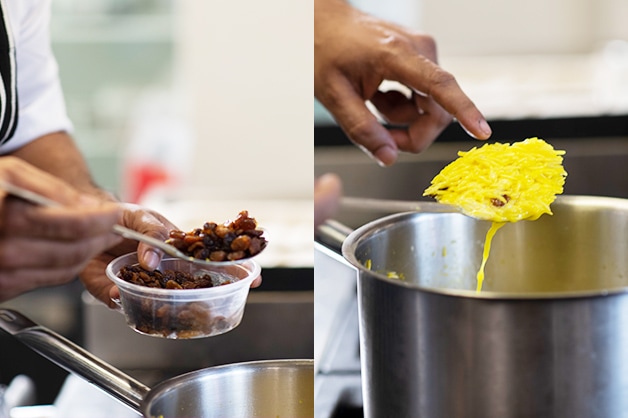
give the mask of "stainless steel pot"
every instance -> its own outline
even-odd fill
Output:
[[[276,417],[313,417],[313,360],[275,360],[241,363],[212,367],[178,376],[158,384],[152,389],[104,362],[65,338],[44,327],[36,324],[17,312],[0,308],[0,328],[8,332],[20,341],[70,372],[86,379],[148,418],[202,418],[219,417],[223,418]]]
[[[366,417],[458,418],[462,417],[503,418],[516,417],[613,418],[628,417],[628,199],[561,195],[551,207],[555,215],[506,225],[496,233],[486,269],[486,279],[482,292],[476,293],[476,273],[480,265],[485,235],[491,224],[454,213],[430,213],[429,207],[424,207],[425,212],[400,213],[375,220],[351,232],[342,244],[342,255],[358,271],[358,301],[364,408]],[[388,278],[390,271],[403,276],[403,280]]]

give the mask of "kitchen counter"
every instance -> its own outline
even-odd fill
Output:
[[[253,198],[231,199],[213,199],[205,196],[205,192],[198,190],[188,190],[184,188],[175,195],[171,193],[165,194],[158,190],[144,199],[141,204],[162,214],[184,231],[200,227],[207,221],[220,223],[234,219],[241,210],[248,210],[250,216],[256,219],[259,227],[263,229],[268,242],[267,248],[255,258],[263,267],[300,268],[313,266],[312,228],[314,217],[311,199],[257,199]]]
[[[570,54],[554,55],[544,54],[508,55],[469,57],[442,57],[440,64],[455,76],[463,89],[482,111],[489,120],[585,117],[628,114],[628,41],[612,41],[590,54]]]

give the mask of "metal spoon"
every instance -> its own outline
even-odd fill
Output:
[[[444,204],[432,201],[419,201],[397,200],[357,197],[345,196],[340,199],[340,206],[345,209],[349,210],[366,211],[378,211],[394,213],[399,212],[432,212],[459,213],[462,211],[459,208]]]
[[[112,227],[113,232],[125,238],[139,241],[158,249],[171,256],[201,265],[213,266],[231,264],[236,264],[241,260],[229,261],[210,261],[197,258],[185,254],[173,246],[153,237],[138,232],[117,224]],[[55,201],[31,191],[12,184],[0,179],[0,188],[12,195],[34,204],[46,207],[59,207],[63,205]]]

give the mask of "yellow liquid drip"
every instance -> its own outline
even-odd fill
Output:
[[[484,269],[490,252],[491,242],[496,231],[506,222],[517,222],[523,220],[535,220],[544,214],[552,214],[550,207],[558,194],[562,193],[567,174],[562,164],[565,151],[556,150],[542,139],[534,137],[510,144],[493,143],[474,148],[466,152],[460,151],[457,159],[446,166],[433,179],[430,186],[424,191],[423,196],[432,196],[439,202],[458,207],[467,215],[479,219],[494,222],[486,235],[482,264],[477,274],[477,292],[481,291],[484,278]]]
[[[492,222],[492,224],[486,235],[481,266],[477,274],[477,285],[476,292],[480,293],[484,279],[484,269],[490,253],[491,243],[494,236],[498,229],[499,229],[506,223],[502,222]]]

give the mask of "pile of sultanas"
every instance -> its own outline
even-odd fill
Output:
[[[148,271],[137,265],[126,265],[120,271],[118,276],[126,281],[134,284],[153,288],[174,289],[193,289],[214,287],[214,284],[210,275],[206,274],[195,276],[189,273],[179,271],[169,270],[159,271],[161,270]]]
[[[248,216],[248,211],[241,211],[234,221],[218,224],[211,222],[206,222],[202,228],[197,228],[189,232],[174,230],[170,232],[167,243],[174,246],[185,254],[195,258],[212,261],[232,261],[254,256],[261,252],[267,245],[267,241],[263,235],[263,231],[257,228],[256,220]]]

